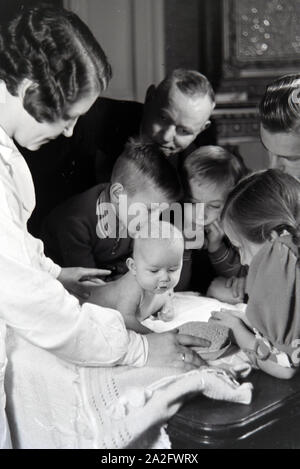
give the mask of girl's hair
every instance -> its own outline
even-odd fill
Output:
[[[300,247],[300,182],[292,176],[276,169],[271,169],[256,173],[245,178],[230,192],[222,212],[222,218],[229,222],[243,237],[252,242],[257,243],[262,243],[270,238],[272,231],[276,232],[280,235],[285,229],[291,234],[296,245]]]
[[[205,179],[214,184],[221,186],[227,185],[230,187],[234,186],[238,181],[248,173],[248,171],[241,157],[235,155],[222,147],[209,145],[211,146],[202,146],[187,156],[184,162],[183,183],[185,189],[188,189],[190,180],[195,180],[199,182],[199,185]]]
[[[107,86],[112,74],[110,65],[102,49],[87,26],[73,13],[64,9],[44,6],[40,7],[24,8],[7,24],[0,27],[0,80],[4,81],[9,92],[16,97],[19,86],[24,79],[32,80],[32,85],[27,88],[23,101],[23,105],[27,112],[39,122],[53,122],[58,119],[68,117],[68,110],[76,102],[88,93],[93,92],[100,94]]]
[[[299,131],[300,127],[300,73],[283,76],[277,79],[267,86],[266,91],[260,103],[260,117],[263,127],[270,132],[284,132]]]

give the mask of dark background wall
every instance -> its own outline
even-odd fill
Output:
[[[175,68],[181,67],[186,68],[192,68],[201,70],[200,36],[199,32],[200,16],[200,5],[202,0],[165,0],[165,39],[166,71],[168,72]]]

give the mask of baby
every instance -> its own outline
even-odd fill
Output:
[[[127,259],[128,272],[116,281],[98,287],[93,290],[88,301],[106,307],[117,309],[123,316],[127,328],[140,333],[147,333],[152,332],[140,323],[151,315],[158,315],[158,318],[166,321],[173,319],[173,306],[172,302],[173,290],[179,281],[183,260],[184,242],[182,234],[177,228],[165,221],[158,221],[148,225],[143,226],[134,240],[133,255]]]

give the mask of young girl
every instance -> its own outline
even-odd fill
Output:
[[[299,347],[300,341],[300,280],[299,257],[300,235],[300,182],[292,176],[275,169],[270,169],[250,176],[242,181],[230,194],[223,211],[224,231],[233,244],[239,249],[242,263],[250,266],[247,281],[247,289],[249,300],[245,316],[239,318],[234,311],[213,312],[213,319],[217,320],[231,328],[238,346],[248,352],[257,366],[264,371],[278,378],[290,379],[295,373],[300,361]]]

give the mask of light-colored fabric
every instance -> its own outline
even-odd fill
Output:
[[[217,311],[221,309],[228,309],[242,311],[245,309],[246,305],[242,304],[234,305],[224,303],[212,298],[204,297],[198,295],[191,292],[182,292],[180,293],[175,293],[173,298],[174,318],[170,321],[166,322],[153,317],[148,318],[142,322],[143,325],[153,331],[159,333],[169,331],[189,322],[198,321],[206,322],[210,319],[212,311]]]
[[[4,323],[0,319],[0,449],[11,449],[11,443],[10,434],[6,417],[5,412],[6,400],[4,388],[4,381],[7,362],[5,344],[6,328]]]
[[[151,448],[164,449],[169,448],[170,444],[161,426],[174,413],[171,409],[176,401],[182,402],[196,393],[203,393],[208,397],[246,404],[250,404],[252,393],[252,386],[246,383],[241,386],[221,370],[210,371],[206,368],[195,372],[182,374],[174,368],[159,368],[109,367],[105,368],[81,367],[65,362],[48,352],[32,345],[17,335],[10,328],[7,343],[8,359],[6,388],[8,416],[14,448],[33,449],[92,449]]]
[[[42,242],[32,237],[27,231],[26,224],[35,204],[34,190],[31,176],[25,161],[10,138],[5,133],[0,127],[0,198],[1,202],[0,221],[0,286],[1,296],[0,317],[31,343],[52,351],[60,357],[78,364],[94,366],[105,366],[117,364],[127,364],[141,366],[145,363],[147,356],[147,340],[139,335],[127,333],[121,314],[114,310],[95,306],[87,303],[80,307],[78,300],[67,292],[56,278],[60,272],[60,268],[44,255]]]

